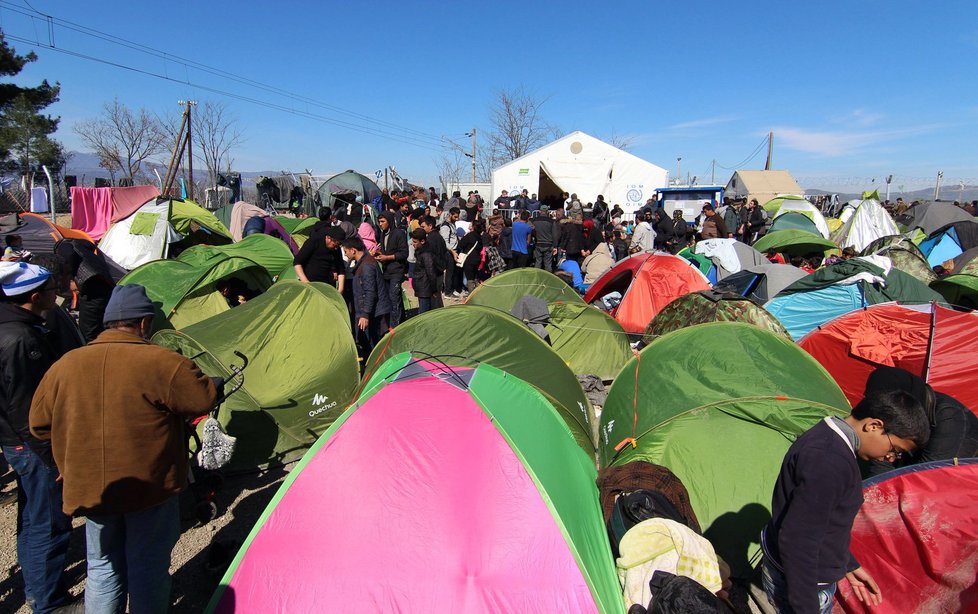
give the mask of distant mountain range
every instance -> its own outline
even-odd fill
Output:
[[[942,185],[939,196],[940,200],[965,202],[978,199],[978,186],[964,186],[963,190],[958,186]],[[916,200],[925,201],[933,200],[934,194],[934,186],[913,191],[904,192],[890,191],[890,200],[894,201],[899,197],[908,203]],[[813,196],[838,194],[840,201],[845,202],[862,197],[860,193],[842,193],[816,189],[806,189],[804,194]],[[885,196],[885,190],[880,189],[881,198]]]

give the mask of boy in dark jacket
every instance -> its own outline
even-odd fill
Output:
[[[902,390],[866,396],[847,418],[827,417],[798,438],[786,454],[773,492],[772,517],[762,533],[761,541],[764,552],[763,581],[769,600],[779,613],[794,612],[800,614],[831,613],[837,583],[845,577],[857,598],[868,605],[878,605],[882,600],[880,590],[870,574],[860,566],[849,551],[850,534],[854,519],[863,501],[861,477],[857,459],[895,461],[927,443],[930,430],[924,410],[918,401]]]
[[[361,347],[367,355],[389,328],[388,319],[392,309],[390,297],[379,266],[374,258],[365,252],[365,247],[359,236],[343,241],[342,248],[354,271],[352,284],[354,312],[354,333],[362,340]]]
[[[435,308],[443,306],[440,292],[438,288],[438,281],[440,276],[433,251],[428,243],[428,233],[420,228],[411,232],[411,240],[414,247],[416,261],[412,274],[412,285],[415,295],[419,301],[418,315]]]

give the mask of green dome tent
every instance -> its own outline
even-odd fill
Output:
[[[230,309],[226,300],[217,289],[218,282],[235,278],[245,283],[251,289],[262,293],[272,285],[272,278],[262,266],[247,258],[216,252],[193,252],[184,260],[156,260],[143,265],[132,271],[120,280],[119,285],[136,284],[144,286],[150,299],[160,308],[155,326],[159,329],[167,327],[180,328],[185,327]]]
[[[790,255],[805,256],[815,253],[825,254],[832,250],[838,250],[837,245],[830,240],[823,238],[819,235],[802,230],[794,229],[784,229],[770,232],[759,239],[753,246],[758,252],[765,253],[771,250]]]
[[[794,212],[790,212],[775,218],[770,227],[768,232],[774,232],[778,230],[792,229],[804,231],[808,232],[814,235],[821,236],[819,231],[814,222],[808,217],[800,213]]]
[[[244,385],[221,406],[218,419],[238,441],[230,466],[230,470],[247,470],[271,463],[285,463],[300,457],[344,410],[354,398],[359,382],[359,367],[345,303],[336,290],[325,284],[284,281],[274,285],[269,291],[245,304],[178,331],[166,330],[156,333],[152,339],[155,343],[178,351],[192,360],[209,376],[231,377],[230,365],[242,363],[234,352],[242,352],[249,361],[244,373]]]
[[[593,452],[592,427],[594,423],[593,410],[575,376],[560,357],[535,333],[514,317],[493,308],[473,305],[463,305],[432,310],[404,322],[380,340],[365,363],[365,379],[369,378],[385,360],[400,352],[409,351],[421,356],[430,355],[456,366],[473,366],[484,362],[513,375],[533,385],[553,400],[580,445],[588,452]]]
[[[619,465],[638,460],[662,465],[674,472],[688,489],[691,502],[709,540],[739,578],[751,574],[750,559],[756,555],[759,532],[770,517],[771,495],[783,456],[794,439],[827,415],[847,416],[850,408],[845,396],[825,369],[789,339],[743,323],[719,322],[689,327],[656,339],[624,367],[612,386],[602,413],[599,435],[600,466]]]
[[[465,302],[469,305],[480,305],[494,308],[509,313],[522,296],[535,296],[549,303],[557,301],[585,304],[579,293],[565,282],[552,273],[535,268],[518,268],[490,278],[474,290]]]
[[[786,201],[803,201],[807,203],[807,201],[803,196],[791,194],[780,194],[760,205],[772,216],[775,215]]]
[[[719,292],[715,290],[708,290],[684,295],[675,299],[654,317],[644,333],[643,340],[647,345],[658,337],[680,329],[699,324],[722,321],[744,322],[790,339],[789,334],[778,320],[761,306],[748,299],[733,292]]]
[[[253,234],[236,243],[220,246],[210,246],[202,245],[194,246],[184,251],[178,259],[190,263],[201,263],[213,257],[216,252],[229,256],[238,256],[246,258],[262,266],[272,278],[295,279],[296,275],[293,266],[293,256],[287,244],[278,238],[263,234]]]
[[[627,334],[615,319],[603,311],[582,303],[572,302],[553,302],[548,304],[550,316],[546,329],[549,334],[551,347],[565,362],[572,372],[579,375],[588,374],[595,375],[604,380],[614,379],[622,367],[632,355]]]

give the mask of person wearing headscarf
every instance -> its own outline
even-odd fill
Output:
[[[673,225],[673,238],[669,251],[674,254],[686,247],[687,243],[688,224],[683,217],[683,209],[677,208],[673,213],[672,223]]]

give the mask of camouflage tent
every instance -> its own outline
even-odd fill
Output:
[[[711,322],[722,321],[744,322],[785,337],[791,338],[777,318],[755,303],[733,292],[718,292],[710,289],[681,296],[671,302],[653,318],[644,332],[643,340],[647,345],[655,338],[685,327]]]
[[[874,242],[864,251],[863,255],[877,255],[889,257],[894,267],[912,276],[925,284],[929,284],[935,281],[937,277],[926,258],[917,246],[909,239],[900,235],[889,237],[884,237]]]

